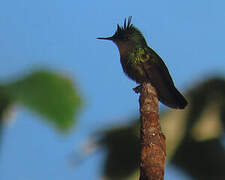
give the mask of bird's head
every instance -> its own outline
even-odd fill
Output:
[[[107,40],[112,40],[117,46],[119,50],[121,55],[125,54],[131,50],[133,48],[146,46],[147,45],[145,40],[142,34],[131,22],[132,17],[130,16],[127,21],[125,18],[124,24],[123,26],[117,25],[117,29],[113,36],[104,38],[105,37],[100,37],[96,39],[100,39]]]

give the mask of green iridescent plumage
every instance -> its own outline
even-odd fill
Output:
[[[126,75],[138,83],[141,84],[145,82],[150,82],[156,89],[159,100],[166,105],[172,108],[178,108],[183,109],[187,105],[187,101],[179,91],[175,87],[172,79],[166,66],[160,57],[152,49],[148,47],[143,35],[138,29],[131,24],[131,17],[129,17],[127,22],[125,18],[124,27],[117,25],[117,30],[112,37],[104,38],[97,38],[100,39],[112,40],[116,44],[119,50],[120,54],[120,60],[124,71]]]

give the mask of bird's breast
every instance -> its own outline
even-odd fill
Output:
[[[146,74],[143,68],[143,62],[145,62],[141,56],[135,56],[135,57],[131,55],[125,58],[121,57],[121,62],[123,69],[123,70],[127,76],[138,83],[142,83],[146,81],[147,77],[146,78]]]

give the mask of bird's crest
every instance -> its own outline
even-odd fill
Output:
[[[129,16],[127,21],[126,17],[124,21],[124,26],[119,26],[121,25],[117,24],[117,29],[116,34],[120,34],[124,32],[128,32],[134,30],[134,27],[132,23],[131,25],[131,22],[132,16]]]
[[[125,37],[123,36],[135,34],[137,35],[141,35],[142,36],[141,32],[131,23],[132,16],[129,16],[128,19],[125,18],[123,26],[119,26],[121,25],[117,24],[117,29],[114,35],[112,36],[116,39],[122,39]]]
[[[115,36],[119,36],[124,34],[127,33],[131,33],[137,30],[133,25],[131,22],[132,18],[132,16],[129,16],[127,20],[125,17],[124,24],[125,25],[121,26],[118,24],[117,25],[117,29],[115,33]]]

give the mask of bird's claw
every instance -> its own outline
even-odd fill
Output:
[[[142,89],[142,85],[140,85],[132,89],[136,92],[134,93],[137,93],[138,95],[138,92],[139,94]]]

